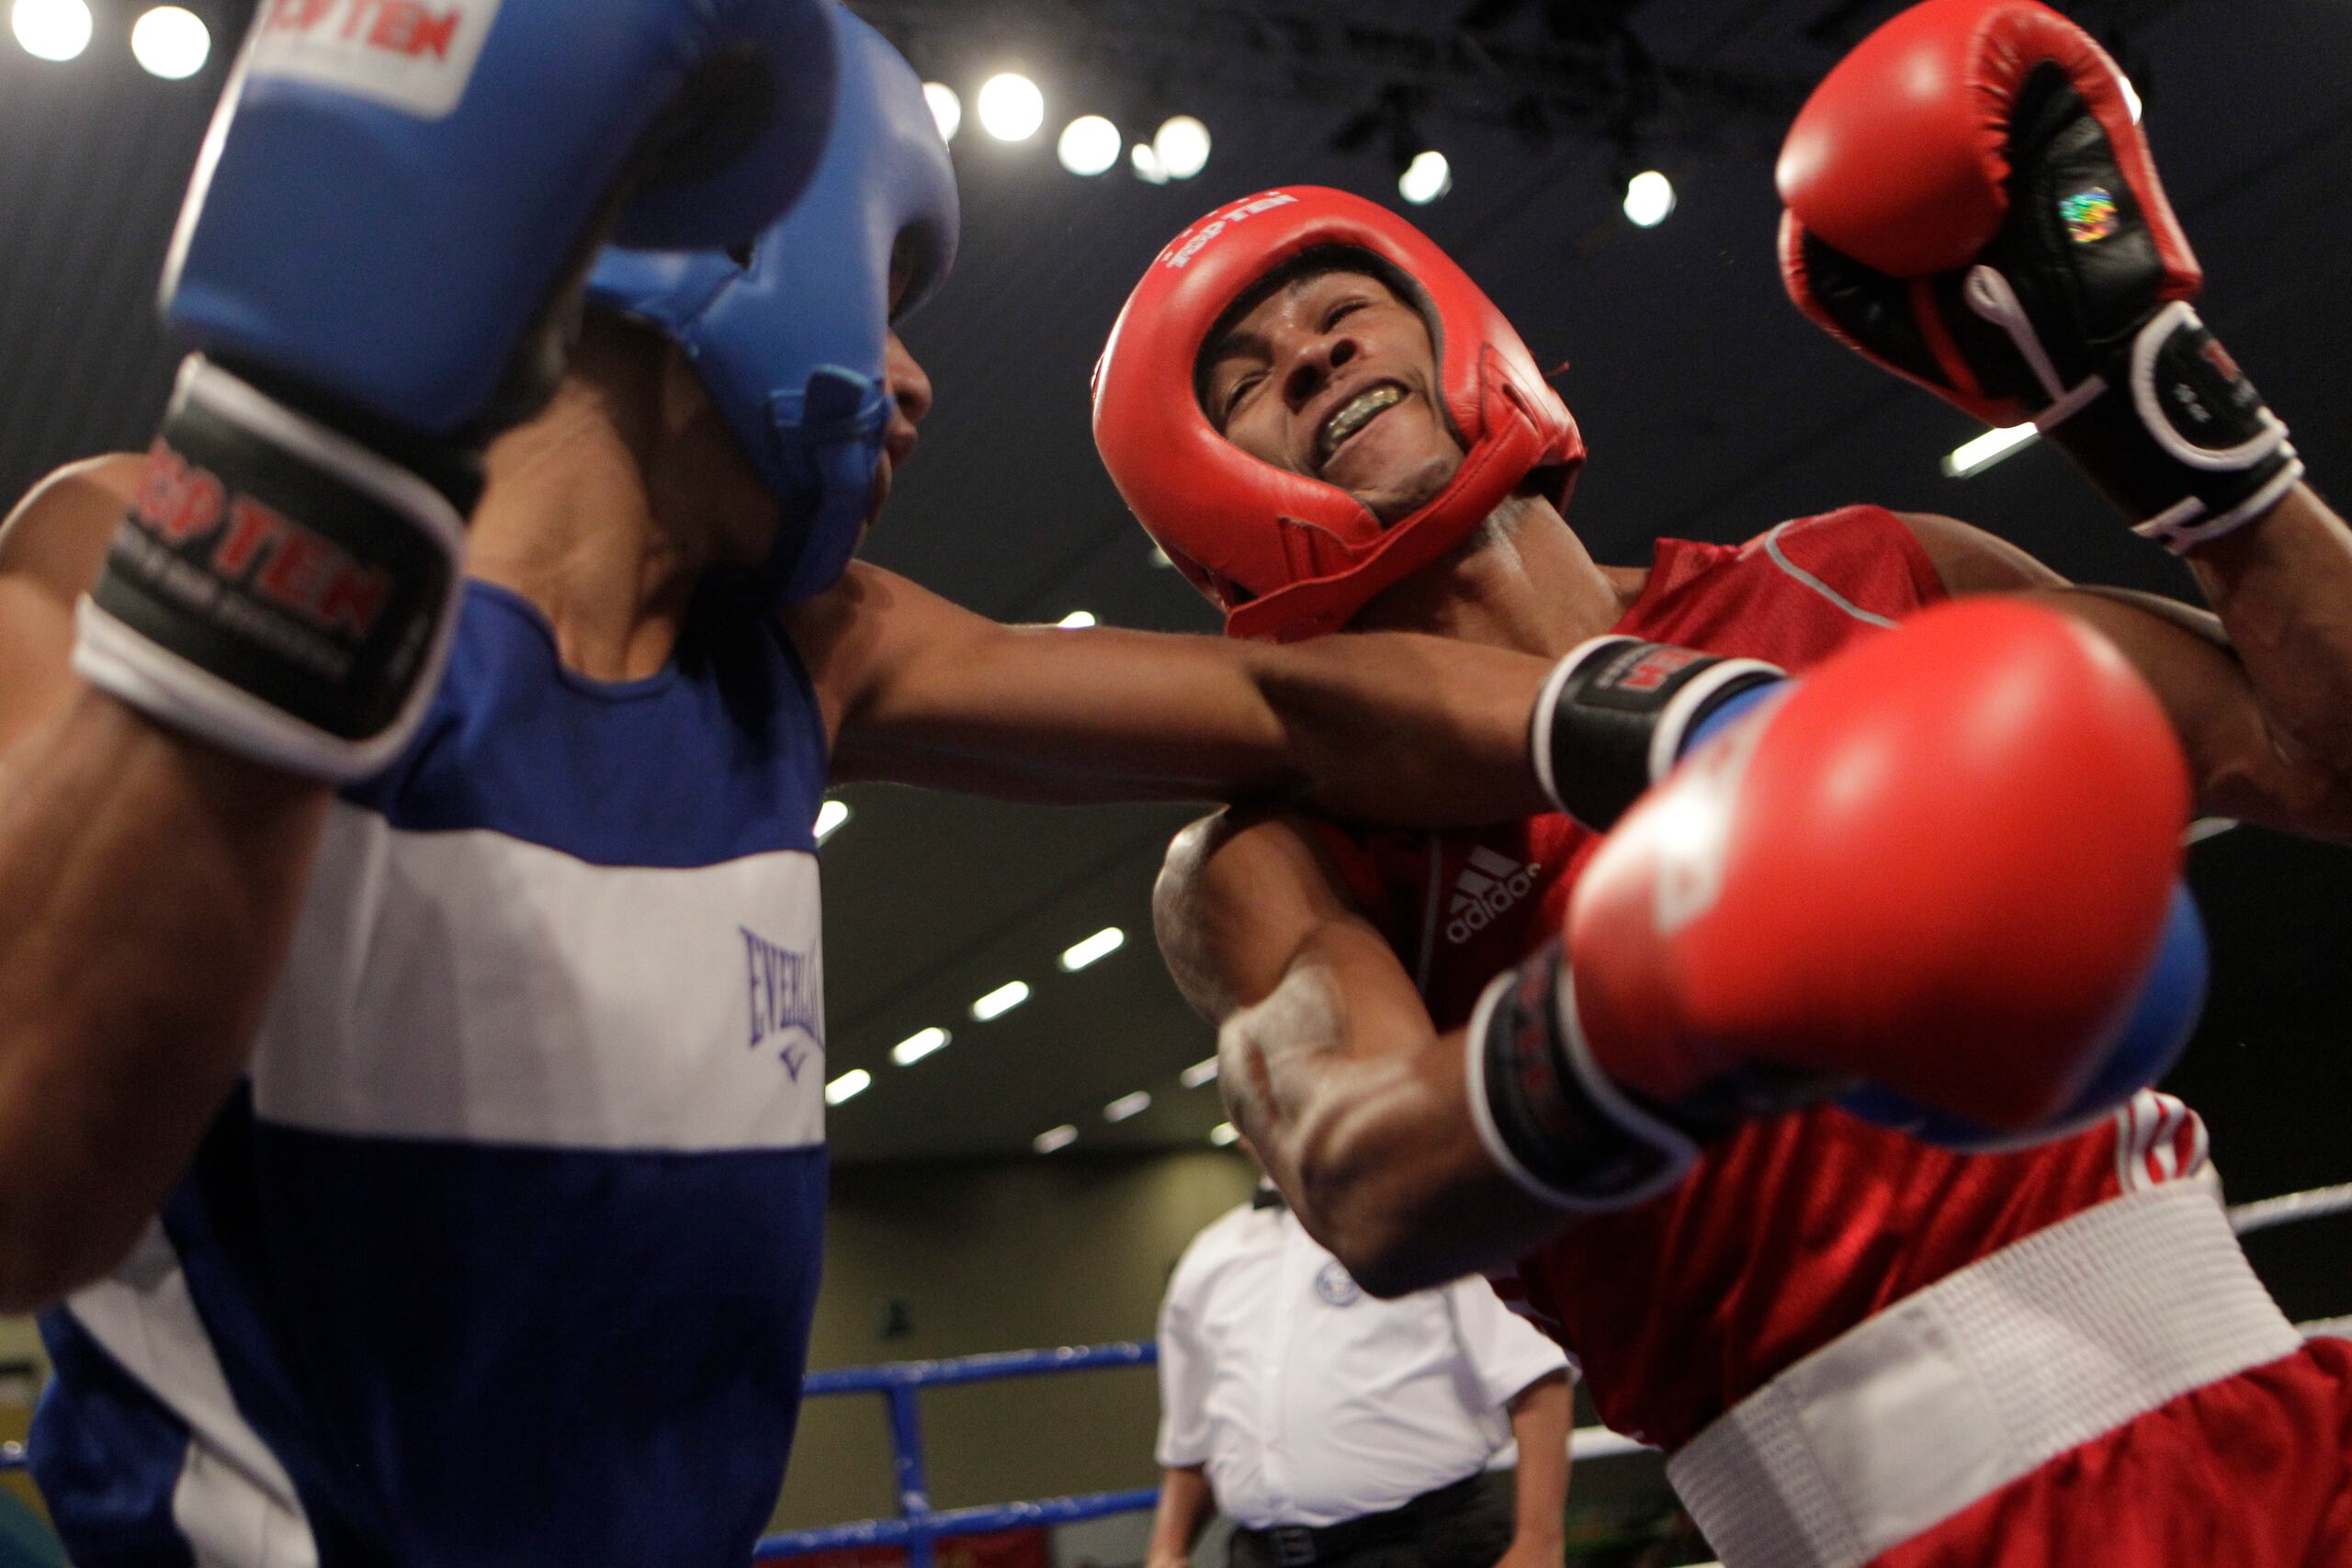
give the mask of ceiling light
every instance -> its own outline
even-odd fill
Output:
[[[1136,142],[1130,150],[1130,164],[1137,177],[1151,185],[1165,185],[1170,177],[1149,143]]]
[[[16,37],[26,51],[41,60],[64,62],[79,56],[88,45],[95,23],[85,0],[15,0],[11,9],[11,25]]]
[[[1152,1102],[1152,1097],[1148,1091],[1138,1090],[1116,1099],[1104,1107],[1103,1114],[1106,1120],[1114,1123],[1124,1122],[1148,1109]]]
[[[1180,180],[1191,178],[1200,173],[1210,157],[1211,137],[1204,122],[1189,115],[1178,115],[1166,119],[1156,131],[1151,147],[1158,165],[1169,177]]]
[[[825,1099],[828,1105],[838,1105],[865,1091],[872,1082],[871,1073],[862,1068],[854,1068],[830,1081],[825,1088]]]
[[[135,22],[130,38],[131,50],[138,62],[153,75],[168,80],[183,80],[200,71],[209,57],[211,39],[204,22],[192,12],[174,5],[150,8]]]
[[[1039,1155],[1052,1154],[1074,1143],[1079,1135],[1076,1127],[1070,1124],[1062,1124],[1040,1134],[1033,1141],[1033,1149]]]
[[[943,141],[952,142],[957,134],[962,119],[961,99],[952,87],[941,82],[926,82],[922,87],[923,96]]]
[[[2039,434],[2037,428],[2031,423],[1988,431],[1952,451],[1942,461],[1942,471],[1948,478],[1963,479],[1981,473],[2034,439]]]
[[[1624,214],[1635,225],[1646,228],[1657,226],[1674,211],[1677,201],[1675,190],[1668,177],[1655,169],[1634,175],[1627,183],[1623,204]]]
[[[820,845],[850,818],[850,809],[844,803],[832,799],[827,799],[821,804],[814,823],[814,838]]]
[[[1102,174],[1118,162],[1124,139],[1117,126],[1100,115],[1086,115],[1071,120],[1059,136],[1057,151],[1061,165],[1072,175],[1090,177]]]
[[[980,124],[992,137],[1004,141],[1023,141],[1034,136],[1044,121],[1045,107],[1042,93],[1034,82],[1018,73],[1005,73],[990,77],[979,89],[977,103]]]
[[[1067,949],[1060,956],[1059,962],[1063,970],[1073,972],[1082,969],[1120,948],[1125,941],[1125,934],[1118,927],[1104,928]]]
[[[1426,205],[1442,197],[1450,190],[1452,183],[1449,162],[1442,153],[1432,150],[1425,150],[1415,155],[1398,177],[1398,191],[1405,200],[1415,205]]]
[[[1094,626],[1097,623],[1096,618],[1091,612],[1083,610],[1075,610],[1067,615],[1057,623],[1058,626],[1080,628]]]
[[[972,1004],[970,1010],[973,1019],[982,1021],[993,1020],[1024,1002],[1032,993],[1027,983],[1016,979],[998,987],[983,996]]]
[[[1229,1146],[1238,1141],[1239,1136],[1238,1130],[1228,1122],[1218,1123],[1208,1132],[1208,1142],[1218,1147]]]
[[[899,1066],[910,1066],[946,1045],[952,1038],[947,1031],[935,1025],[924,1029],[902,1041],[891,1049],[890,1057]]]
[[[1213,1056],[1186,1067],[1180,1076],[1180,1081],[1185,1089],[1197,1089],[1216,1080],[1218,1075],[1218,1059]]]

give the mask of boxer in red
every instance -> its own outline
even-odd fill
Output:
[[[1373,1290],[1397,1292],[1484,1268],[1579,1357],[1603,1418],[1668,1450],[1675,1483],[1728,1564],[2331,1564],[2352,1561],[2352,1345],[2301,1339],[2250,1274],[2222,1214],[2195,1113],[2111,1073],[2097,1030],[2070,1037],[1999,918],[2033,931],[2103,877],[2147,875],[2050,829],[2081,807],[1997,805],[2146,745],[2115,655],[2155,694],[2202,808],[2334,839],[2347,835],[2352,649],[2352,531],[2307,488],[2283,426],[2186,307],[2199,282],[2109,62],[2077,29],[2030,0],[1931,0],[1875,34],[1815,96],[1782,164],[1791,292],[1850,344],[2003,424],[2034,417],[2148,536],[2184,554],[2213,612],[2070,584],[2013,547],[1956,522],[1858,506],[1780,525],[1736,549],[1660,539],[1647,568],[1597,564],[1562,517],[1583,444],[1511,328],[1441,252],[1385,210],[1329,191],[1272,191],[1221,209],[1170,243],[1129,302],[1096,376],[1097,444],[1146,528],[1245,637],[1408,627],[1563,658],[1546,712],[1559,814],[1487,832],[1397,835],[1292,813],[1223,813],[1173,845],[1158,897],[1162,945],[1187,995],[1220,1027],[1221,1081],[1235,1120],[1314,1234]],[[1838,1089],[1906,1076],[1897,1086],[1979,1124]],[[2066,1059],[2041,1068],[1997,1024],[2006,1011]],[[2020,595],[2064,620],[1981,599],[1881,633],[1950,597]],[[2112,794],[2119,815],[2169,811],[2159,785]],[[1755,660],[1809,673],[1777,707]],[[2042,715],[2031,740],[2000,729],[2021,707]],[[2041,1122],[2041,1142],[1984,1135]]]

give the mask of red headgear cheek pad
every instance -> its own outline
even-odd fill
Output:
[[[1123,309],[1093,378],[1093,430],[1099,452],[1124,499],[1173,561],[1226,613],[1228,634],[1284,642],[1340,628],[1374,595],[1452,550],[1537,468],[1558,469],[1557,504],[1586,454],[1576,423],[1510,323],[1457,265],[1417,229],[1376,204],[1331,188],[1298,186],[1271,190],[1220,209],[1185,230],[1160,253]],[[1445,409],[1466,450],[1460,470],[1430,502],[1386,527],[1344,490],[1251,457],[1219,434],[1198,404],[1193,371],[1208,333],[1242,294],[1293,256],[1326,246],[1365,252],[1416,284],[1431,315]]]

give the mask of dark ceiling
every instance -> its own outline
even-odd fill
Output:
[[[1086,372],[1127,289],[1160,243],[1211,203],[1276,183],[1318,180],[1393,200],[1395,114],[1453,158],[1454,189],[1419,218],[1495,295],[1541,356],[1570,364],[1564,384],[1595,453],[1572,515],[1604,559],[1636,561],[1656,534],[1736,539],[1785,517],[1860,499],[1953,513],[2002,531],[2077,578],[2184,591],[2171,562],[2131,539],[2052,454],[2032,448],[1973,480],[1942,479],[1937,458],[1974,432],[1962,416],[1849,359],[1787,307],[1774,270],[1770,158],[1789,110],[1848,41],[1897,7],[1882,0],[874,0],[861,8],[966,97],[989,70],[1023,65],[1047,92],[1047,132],[1022,146],[989,142],[968,125],[956,145],[966,217],[959,270],[905,334],[935,379],[939,402],[870,555],[1001,619],[1052,620],[1080,608],[1115,625],[1205,631],[1207,613],[1151,553],[1094,462],[1087,429]],[[1177,1074],[1213,1045],[1166,982],[1147,935],[1148,885],[1181,808],[1044,811],[863,787],[827,852],[831,1072],[867,1066],[876,1085],[832,1117],[838,1156],[849,1161],[1019,1152],[1044,1128],[1075,1123],[1079,1149],[1196,1141],[1220,1118],[1213,1089],[1183,1089]],[[2143,85],[2161,167],[2210,274],[2206,315],[2290,421],[2320,483],[2352,471],[2343,365],[2352,354],[2352,15],[2335,0],[2116,0],[2064,6],[2109,39]],[[0,47],[0,489],[12,494],[59,460],[146,439],[167,375],[150,297],[169,224],[223,64],[175,84],[141,74],[122,45],[130,0],[94,0],[99,36],[85,58],[62,67]],[[2352,1013],[2352,858],[2243,829],[2199,845],[2194,873],[2217,931],[2222,974],[2206,1033],[2178,1079],[2215,1122],[2219,1159],[2242,1198],[2352,1177],[2339,1129],[2352,1079],[2344,1025]],[[1056,165],[1051,133],[1071,114],[1099,109],[1136,129],[1182,107],[1209,123],[1216,152],[1200,178],[1154,188],[1120,171],[1082,181]],[[1671,174],[1681,206],[1660,228],[1635,230],[1617,212],[1615,182],[1645,164]],[[1069,942],[1112,923],[1131,933],[1126,948],[1076,976],[1053,962]],[[967,1016],[972,999],[1015,977],[1035,987],[1028,1003],[989,1023]],[[911,1068],[889,1065],[890,1044],[935,1023],[954,1043]],[[2352,1305],[2340,1271],[2314,1261],[2309,1314]],[[1149,1111],[1112,1127],[1103,1104],[1138,1088],[1158,1097]],[[216,32],[233,30],[238,6],[212,3]]]

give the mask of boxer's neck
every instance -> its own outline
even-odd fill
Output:
[[[1579,643],[1608,631],[1638,596],[1648,577],[1645,570],[1600,566],[1551,503],[1539,498],[1514,498],[1497,509],[1473,536],[1456,549],[1373,600],[1351,623],[1354,630],[1414,630],[1550,658],[1558,658]]]
[[[583,354],[542,414],[501,438],[489,454],[489,484],[469,529],[469,572],[527,598],[548,617],[565,667],[595,680],[638,680],[660,671],[671,655],[698,579],[718,559],[754,558],[765,541],[749,536],[773,525],[773,517],[743,519],[769,506],[753,479],[733,487],[711,481],[724,468],[713,453],[685,448],[727,440],[723,434],[680,439],[666,406],[662,373],[605,364]]]

